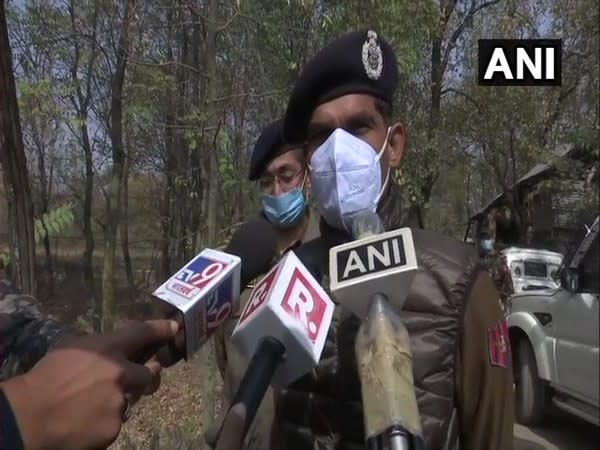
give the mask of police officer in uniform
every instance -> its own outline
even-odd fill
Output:
[[[510,270],[506,261],[506,257],[495,248],[495,241],[487,230],[481,230],[479,237],[479,242],[480,256],[486,269],[494,281],[500,296],[503,310],[507,310],[510,298],[514,293],[514,286]]]
[[[480,266],[476,249],[456,240],[428,231],[412,229],[419,268],[401,314],[410,336],[413,355],[415,390],[427,449],[510,450],[513,444],[513,385],[507,332],[494,282]],[[392,103],[398,80],[397,61],[392,47],[373,30],[363,30],[343,35],[325,47],[305,65],[292,91],[284,119],[284,138],[290,142],[303,142],[310,171],[312,198],[321,216],[321,248],[314,246],[323,275],[327,273],[329,236],[342,235],[349,241],[353,214],[366,208],[377,212],[387,231],[406,226],[404,212],[394,175],[404,156],[407,134],[403,124],[392,120]],[[282,450],[356,450],[365,448],[360,386],[353,349],[359,320],[338,305],[319,366],[313,372],[277,394],[277,408],[269,445],[260,448]]]
[[[319,220],[317,214],[310,210],[308,203],[310,188],[305,156],[301,145],[293,145],[285,143],[282,136],[283,121],[279,119],[266,127],[256,142],[251,159],[248,179],[256,182],[261,195],[261,215],[273,225],[278,239],[278,256],[274,258],[273,265],[288,251],[295,248],[304,242],[319,237]],[[230,338],[241,313],[252,292],[252,285],[242,292],[240,300],[240,308],[216,333],[215,344],[218,366],[224,381],[223,397],[226,405],[230,403],[247,367],[247,362],[233,345]],[[266,448],[264,437],[269,432],[258,432],[261,428],[270,430],[273,413],[273,392],[268,390],[248,438],[252,447],[258,449]]]

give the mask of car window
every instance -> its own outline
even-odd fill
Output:
[[[585,255],[580,265],[580,278],[579,283],[581,292],[596,293],[600,293],[600,265],[599,242],[598,236],[597,235],[592,244]]]
[[[524,263],[524,272],[525,276],[547,278],[548,275],[547,270],[547,264],[542,262],[533,261],[529,261],[525,260]]]

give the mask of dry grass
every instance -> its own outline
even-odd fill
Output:
[[[172,450],[178,449],[186,450],[207,448],[204,444],[203,438],[204,426],[201,422],[202,399],[200,394],[203,369],[202,362],[198,357],[187,362],[182,362],[164,372],[160,390],[151,397],[143,398],[134,408],[131,418],[124,426],[118,439],[109,449],[114,450],[136,450],[149,449]]]

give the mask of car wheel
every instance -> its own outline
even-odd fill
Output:
[[[535,356],[532,346],[528,340],[523,338],[518,341],[516,356],[516,364],[514,365],[515,385],[515,413],[517,422],[522,424],[531,426],[540,424],[543,418],[543,414],[545,405],[545,386],[543,381],[539,378]]]

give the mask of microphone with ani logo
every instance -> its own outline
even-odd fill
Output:
[[[361,385],[366,445],[369,450],[417,450],[423,446],[420,418],[414,390],[411,347],[408,333],[399,315],[418,267],[410,229],[406,228],[383,233],[383,227],[377,215],[368,211],[356,216],[353,228],[356,241],[334,247],[330,251],[331,295],[362,320],[355,342],[355,352]]]

